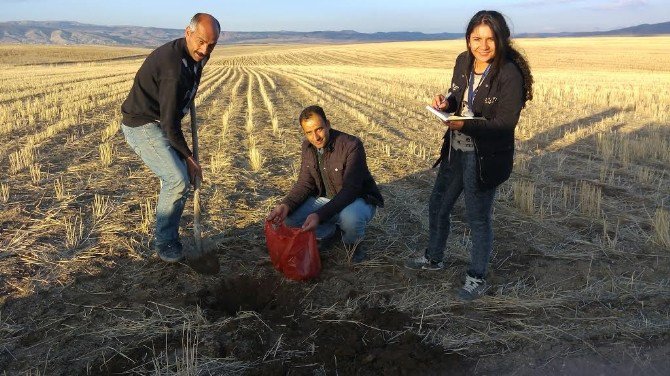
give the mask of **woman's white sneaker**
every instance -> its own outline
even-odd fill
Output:
[[[484,279],[473,277],[467,274],[466,275],[466,280],[462,288],[459,290],[458,295],[462,300],[470,301],[478,298],[484,295],[488,287],[486,282]]]

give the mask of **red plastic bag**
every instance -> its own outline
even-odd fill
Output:
[[[284,223],[277,225],[270,221],[266,221],[265,226],[266,245],[272,262],[276,269],[283,273],[287,278],[295,280],[306,280],[318,276],[321,269],[321,264],[315,235],[313,231],[305,232],[300,232],[300,228],[293,228],[287,227]]]

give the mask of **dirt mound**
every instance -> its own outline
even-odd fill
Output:
[[[411,375],[418,374],[427,375],[448,373],[453,374],[464,374],[467,367],[463,359],[458,354],[447,354],[441,349],[429,345],[422,342],[420,337],[415,334],[406,331],[400,332],[394,332],[372,329],[366,325],[376,324],[372,322],[348,322],[318,323],[318,336],[314,342],[316,351],[300,361],[323,364],[327,369],[336,369],[343,374],[372,374],[395,375]]]
[[[253,310],[255,319],[245,320],[234,320],[224,326],[221,332],[213,334],[218,347],[218,355],[256,363],[251,375],[313,374],[319,370],[336,370],[341,374],[425,375],[440,374],[464,374],[469,367],[463,357],[457,354],[448,354],[441,348],[424,343],[420,337],[408,330],[412,326],[411,317],[404,312],[382,307],[357,306],[352,312],[323,312],[312,307],[308,309],[300,305],[303,285],[286,282],[275,276],[256,278],[248,276],[223,279],[218,285],[198,291],[197,300],[211,321]]]

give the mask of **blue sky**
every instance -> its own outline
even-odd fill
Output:
[[[463,32],[468,19],[479,9],[496,9],[507,15],[514,33],[532,32],[587,31],[607,30],[647,23],[670,22],[670,0],[542,0],[442,1],[344,0],[299,0],[291,1],[249,0],[243,1],[215,0],[145,0],[0,0],[0,21],[35,20],[63,20],[106,25],[129,25],[174,28],[184,28],[193,13],[200,11],[211,13],[221,21],[223,30],[240,31],[266,31],[283,30],[302,31],[351,29],[362,32],[388,31]]]

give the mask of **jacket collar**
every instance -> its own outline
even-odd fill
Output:
[[[192,66],[196,64],[196,63],[193,59],[188,52],[187,47],[188,49],[185,37],[181,38],[177,39],[177,43],[178,47],[181,52],[182,59],[184,59],[188,64]]]

